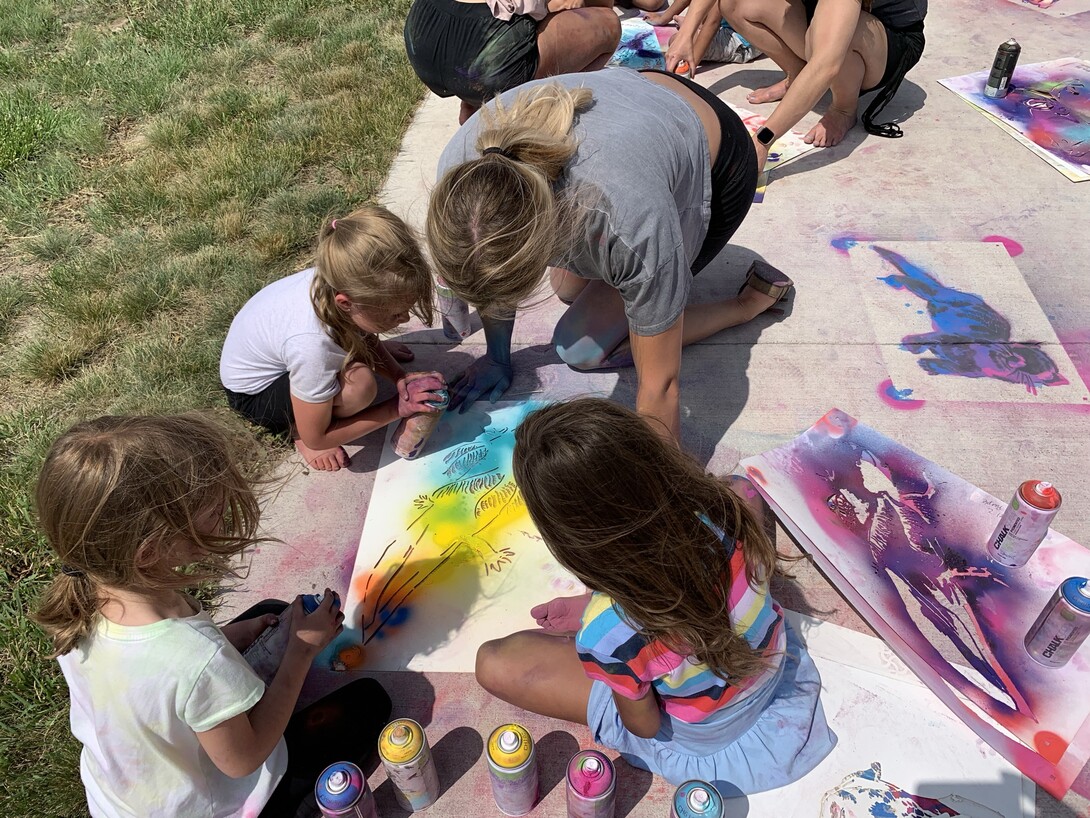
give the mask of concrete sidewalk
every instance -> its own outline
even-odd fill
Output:
[[[870,284],[830,242],[845,235],[893,241],[982,241],[1005,237],[1016,265],[1084,381],[1090,384],[1090,297],[1084,280],[1090,261],[1090,183],[1073,184],[938,83],[938,79],[988,68],[998,44],[1013,35],[1022,43],[1022,64],[1090,54],[1090,12],[1060,20],[1004,0],[964,0],[958,3],[933,2],[927,21],[927,50],[885,113],[902,121],[905,136],[897,141],[869,136],[858,127],[840,147],[810,152],[774,174],[764,202],[754,206],[732,243],[696,281],[694,299],[707,300],[736,291],[752,258],[763,257],[792,276],[798,285],[785,317],[766,316],[685,350],[682,375],[684,444],[715,472],[730,473],[741,458],[781,444],[806,428],[831,407],[838,407],[1003,499],[1028,476],[1047,476],[1060,487],[1066,500],[1055,527],[1079,542],[1090,543],[1090,406],[932,401],[909,412],[884,399],[878,386],[889,376],[861,291]],[[352,468],[336,474],[308,473],[294,457],[283,465],[283,485],[267,506],[266,530],[283,542],[264,545],[253,554],[247,577],[227,603],[234,611],[262,598],[348,586],[382,440],[373,434],[353,454]],[[468,674],[378,674],[395,701],[395,712],[424,722],[444,774],[445,795],[429,814],[456,816],[493,814],[482,753],[489,730],[506,719],[522,721],[538,739],[550,793],[534,815],[563,815],[561,765],[569,753],[591,742],[584,728],[526,715],[483,694]],[[517,377],[509,394],[553,398],[593,392],[632,404],[636,379],[631,371],[584,376],[562,365],[548,343],[563,306],[555,299],[519,317],[515,335]],[[418,111],[385,187],[384,201],[420,226],[439,153],[456,129],[457,102],[429,97]],[[778,595],[783,605],[866,632],[867,628],[813,567],[801,562]],[[451,348],[439,330],[409,327],[403,337],[417,353],[416,366],[453,375],[484,351],[482,332]],[[744,66],[718,66],[696,77],[727,101],[767,114],[772,106],[749,106],[744,94],[779,77],[773,65],[766,60]],[[671,787],[622,763],[620,816],[665,816]],[[1090,802],[1072,793],[1061,804],[1038,790],[1038,816],[1090,815]],[[382,815],[399,815],[380,771],[373,776]],[[320,672],[307,687],[311,698],[344,681],[344,676]],[[1090,772],[1084,769],[1080,789],[1090,790]],[[787,553],[795,548],[781,533],[780,548]]]

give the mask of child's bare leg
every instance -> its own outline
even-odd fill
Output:
[[[340,393],[334,398],[332,412],[334,418],[342,418],[351,416],[371,405],[377,396],[378,386],[374,373],[363,364],[352,364],[337,378],[342,387]],[[310,466],[319,470],[336,471],[349,465],[351,460],[344,448],[340,446],[329,449],[313,449],[307,446],[296,436],[294,442],[296,448]]]
[[[558,298],[566,304],[571,304],[588,284],[590,280],[579,277],[565,268],[549,267],[548,271],[551,285]]]
[[[805,64],[805,37],[808,26],[802,0],[720,0],[720,13],[738,33],[772,59],[786,75],[785,79],[771,86],[756,89],[746,97],[750,103],[766,103],[778,101],[783,97],[791,80],[801,71]]]
[[[476,661],[476,676],[478,683],[494,696],[528,711],[585,725],[591,685],[578,658],[573,638],[546,634],[539,631],[522,631],[498,640],[487,641],[478,650]]]
[[[539,63],[535,78],[542,78],[561,74],[595,70],[603,68],[615,51],[620,39],[621,28],[619,19],[611,7],[588,7],[552,12],[539,24],[537,41],[539,57]]]

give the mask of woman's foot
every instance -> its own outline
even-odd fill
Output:
[[[350,458],[344,448],[340,446],[325,450],[313,449],[303,444],[301,440],[294,440],[295,447],[309,467],[323,471],[337,471],[350,465]]]
[[[770,86],[760,88],[756,89],[747,95],[747,101],[753,104],[760,104],[776,102],[780,101],[786,93],[791,81],[791,76],[786,76],[783,80]]]
[[[830,108],[821,119],[804,137],[804,142],[819,147],[830,147],[839,144],[857,122],[856,111],[846,111]]]
[[[415,354],[410,347],[403,343],[391,340],[387,340],[382,342],[387,350],[396,361],[404,363],[414,360]]]

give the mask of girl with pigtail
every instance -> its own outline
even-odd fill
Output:
[[[554,292],[570,306],[555,329],[553,341],[561,360],[580,370],[635,365],[638,377],[637,410],[660,421],[665,434],[679,436],[679,373],[682,347],[757,316],[789,292],[791,281],[762,262],[754,264],[737,297],[713,303],[688,304],[692,278],[720,252],[747,214],[757,186],[756,152],[745,126],[727,105],[705,89],[678,75],[607,68],[597,72],[559,76],[528,83],[491,101],[459,130],[440,158],[437,184],[430,201],[426,230],[433,262],[451,290],[482,313],[488,353],[452,385],[451,406],[468,405],[481,396],[496,400],[511,382],[510,338],[514,310],[534,300],[547,273]]]
[[[531,609],[541,630],[520,632],[481,645],[476,658],[476,678],[491,694],[532,712],[589,725],[595,742],[618,751],[630,764],[662,776],[675,785],[692,778],[714,783],[725,796],[759,792],[788,784],[812,770],[836,745],[819,700],[820,678],[815,665],[768,589],[779,556],[762,523],[768,508],[745,478],[733,478],[731,486],[711,475],[630,410],[604,399],[579,399],[533,411],[517,428],[512,470],[532,519],[554,558],[589,589],[586,596],[555,599]]]
[[[359,679],[292,716],[311,662],[343,629],[338,595],[326,588],[320,607],[307,615],[299,597],[290,605],[269,599],[219,628],[186,589],[225,578],[241,551],[258,542],[259,500],[238,467],[230,440],[218,425],[197,415],[168,417],[104,417],[75,425],[53,443],[40,472],[35,494],[39,524],[62,566],[40,600],[35,619],[51,639],[70,693],[72,734],[83,744],[80,768],[90,814],[96,818],[145,818],[152,816],[279,818],[295,814],[299,782],[308,788],[324,765],[343,758],[367,757],[390,713],[390,698],[373,679]],[[275,676],[267,688],[240,654],[269,626],[288,628],[287,647]]]
[[[230,406],[250,421],[276,434],[291,431],[297,449],[311,467],[335,471],[350,464],[343,445],[411,414],[438,411],[428,402],[441,402],[445,381],[438,372],[407,374],[399,361],[412,360],[412,353],[405,345],[379,341],[379,335],[407,322],[411,313],[430,325],[432,321],[432,275],[414,235],[401,219],[380,206],[369,206],[327,223],[320,231],[314,267],[273,282],[253,296],[235,316],[223,345],[219,374]],[[379,374],[396,385],[397,397],[376,404]]]

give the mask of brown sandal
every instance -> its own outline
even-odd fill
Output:
[[[784,299],[795,285],[790,278],[773,266],[759,259],[755,259],[749,268],[746,280],[739,290],[739,294],[748,286],[759,292],[774,298],[776,303]]]

